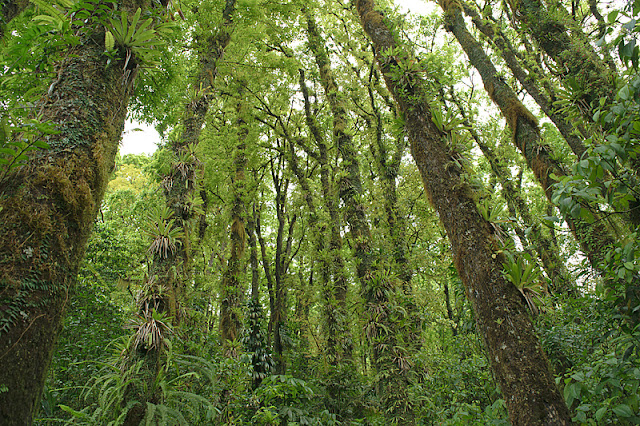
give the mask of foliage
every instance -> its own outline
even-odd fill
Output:
[[[336,425],[336,417],[325,410],[319,412],[314,409],[313,399],[317,395],[304,380],[284,375],[271,375],[266,378],[255,392],[256,396],[266,408],[258,411],[253,418],[260,424],[277,424],[268,422],[274,421],[274,412],[280,421],[305,425]]]
[[[552,314],[542,314],[539,318],[540,325],[539,329],[543,335],[543,343],[557,371],[565,374],[557,379],[564,390],[564,396],[568,405],[574,409],[574,421],[583,424],[637,424],[640,419],[639,415],[638,387],[640,383],[640,330],[621,326],[617,319],[611,317],[609,312],[615,300],[603,301],[593,297],[587,296],[574,301],[563,301],[563,307],[558,309]]]

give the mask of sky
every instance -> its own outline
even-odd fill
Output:
[[[154,127],[143,123],[127,120],[120,149],[120,155],[131,154],[145,154],[150,155],[155,151],[160,140],[160,136],[156,131]],[[409,11],[416,14],[426,14],[433,10],[433,3],[429,4],[426,0],[395,0],[402,12]]]

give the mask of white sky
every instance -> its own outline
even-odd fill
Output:
[[[120,155],[131,154],[145,154],[150,155],[157,149],[157,145],[160,141],[160,136],[156,131],[154,127],[143,123],[126,120],[120,151]],[[394,0],[403,12],[409,11],[415,14],[422,15],[430,13],[434,8],[434,4],[425,0]],[[133,129],[139,129],[142,131],[136,131]]]

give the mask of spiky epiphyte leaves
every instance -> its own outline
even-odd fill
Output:
[[[534,315],[539,314],[539,309],[533,300],[542,301],[541,297],[545,292],[542,282],[542,273],[538,265],[533,261],[522,256],[505,251],[506,259],[503,265],[504,269],[503,273],[506,278],[516,286],[524,298],[529,308]]]
[[[169,254],[175,252],[183,233],[180,229],[175,226],[175,219],[173,219],[173,212],[166,206],[159,206],[150,212],[147,222],[143,226],[143,232],[151,238],[152,242],[148,251],[154,258],[164,259],[168,258]]]

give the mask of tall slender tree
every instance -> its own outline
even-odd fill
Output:
[[[567,407],[558,391],[547,359],[536,336],[525,306],[518,290],[502,274],[503,255],[488,223],[479,212],[474,200],[473,192],[462,176],[463,171],[455,160],[459,156],[447,143],[454,135],[443,126],[433,114],[433,100],[427,84],[411,66],[415,59],[398,41],[381,12],[375,9],[373,0],[357,0],[356,6],[362,25],[376,48],[376,58],[385,78],[386,83],[404,116],[406,133],[410,141],[412,154],[423,180],[425,190],[438,213],[452,246],[454,261],[474,310],[478,329],[484,338],[495,377],[504,395],[512,425],[563,425],[571,423]]]

